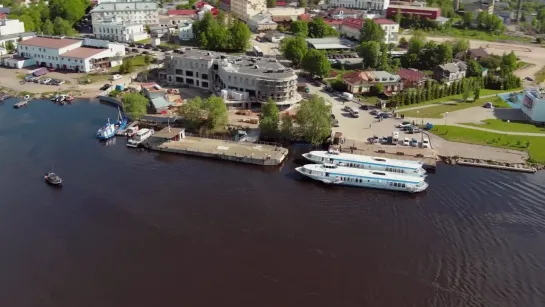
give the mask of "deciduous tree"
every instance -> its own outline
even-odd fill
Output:
[[[308,50],[308,46],[304,38],[300,37],[289,37],[283,39],[280,44],[280,50],[284,57],[292,62],[296,66],[300,65],[304,57]]]
[[[372,41],[380,43],[384,41],[385,32],[384,31],[380,25],[376,23],[373,19],[365,19],[361,29],[360,30],[360,42],[370,42]]]
[[[380,43],[373,41],[368,42],[362,42],[359,47],[358,51],[362,59],[363,68],[377,68],[379,64],[380,56]]]
[[[312,21],[308,23],[308,35],[313,38],[320,38],[332,36],[337,36],[338,34],[335,29],[330,26],[324,22],[324,21],[321,17],[317,17],[312,20]]]
[[[144,96],[138,93],[126,93],[122,98],[124,108],[124,112],[129,115],[131,119],[136,120],[138,119],[147,113],[148,99]]]
[[[325,103],[323,98],[313,94],[310,99],[302,102],[296,115],[295,121],[298,125],[298,129],[302,138],[315,146],[323,143],[325,139],[329,137],[331,132],[330,121],[331,107]]]
[[[309,72],[311,76],[315,76],[321,78],[327,77],[329,75],[331,68],[330,64],[324,52],[314,49],[312,49],[307,52],[303,58],[302,63],[302,68]]]
[[[304,21],[299,20],[291,23],[290,27],[290,31],[295,35],[299,35],[304,37],[308,36],[309,32],[308,23]]]
[[[279,116],[279,111],[277,106],[275,102],[272,98],[269,98],[267,103],[262,107],[261,114],[261,118],[259,123],[260,133],[261,137],[267,139],[275,138],[278,134]]]

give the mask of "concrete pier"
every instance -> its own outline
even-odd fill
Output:
[[[244,142],[237,142],[218,139],[213,139],[187,136],[176,140],[163,140],[153,137],[148,140],[144,145],[144,147],[157,151],[184,154],[205,157],[259,165],[269,165],[271,166],[281,164],[288,154],[288,149],[277,146],[263,144]]]

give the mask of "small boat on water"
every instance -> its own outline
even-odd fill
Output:
[[[137,147],[143,142],[154,134],[154,130],[152,129],[143,128],[143,129],[138,130],[134,136],[128,140],[127,145],[129,147],[137,148],[135,147]]]
[[[17,109],[19,109],[27,106],[28,102],[29,101],[24,100],[26,101],[21,101],[14,104],[13,107]]]
[[[132,126],[134,127],[130,127],[126,129],[125,134],[126,136],[130,138],[132,137],[138,132],[139,128],[138,126]]]
[[[30,99],[30,95],[25,95],[23,98],[24,101],[29,101]]]
[[[309,164],[296,168],[296,171],[305,176],[328,184],[343,185],[359,187],[381,189],[414,193],[422,192],[427,189],[428,185],[424,180],[424,177],[412,175],[401,174],[371,170],[353,168],[328,164]]]
[[[54,185],[58,185],[57,186],[62,184],[62,180],[59,176],[52,172],[45,174],[44,179],[45,179],[47,183]]]
[[[330,150],[326,151],[312,151],[303,155],[306,159],[319,164],[325,164],[325,163],[348,167],[397,173],[404,174],[410,174],[422,176],[425,175],[426,171],[423,167],[423,162],[417,161],[392,159],[380,157],[376,157],[344,153],[340,153],[338,150]]]
[[[66,95],[65,100],[66,102],[71,103],[74,99],[74,97],[70,95]]]
[[[58,95],[57,94],[56,99],[55,101],[58,102],[63,102],[65,99],[66,95],[60,94],[62,95]]]
[[[122,116],[120,109],[118,107],[118,119],[116,123],[115,124],[111,124],[109,117],[108,120],[106,124],[101,128],[97,131],[97,138],[101,140],[106,140],[111,138],[115,136],[116,132],[120,129],[125,129],[127,125],[128,121],[126,117]]]

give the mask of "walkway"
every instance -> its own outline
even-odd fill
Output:
[[[545,137],[545,133],[538,133],[520,132],[516,132],[502,131],[484,128],[459,124],[453,123],[455,124],[450,124],[448,125],[460,127],[487,132],[500,134],[509,135],[528,136]]]

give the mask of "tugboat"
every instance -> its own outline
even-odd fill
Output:
[[[109,117],[108,120],[106,124],[101,128],[97,131],[97,138],[100,140],[106,140],[111,138],[115,136],[116,132],[120,129],[125,129],[128,121],[127,118],[122,116],[121,113],[120,109],[118,107],[118,112],[119,112],[117,121],[115,124],[111,124]]]
[[[48,173],[45,173],[44,180],[45,178],[46,182],[52,185],[59,186],[62,184],[62,180],[59,176],[52,172]]]

